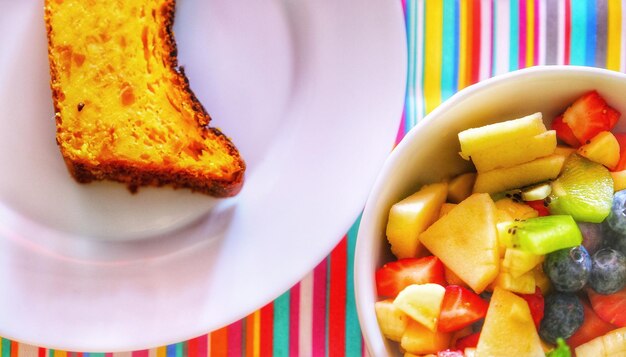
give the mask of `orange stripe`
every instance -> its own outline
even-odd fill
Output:
[[[212,332],[210,338],[210,343],[211,351],[210,355],[213,357],[218,357],[227,356],[228,348],[228,337],[227,330],[228,326],[223,328],[219,329]]]
[[[245,337],[245,343],[246,349],[245,353],[246,357],[253,357],[258,356],[254,352],[254,332],[255,318],[257,311],[252,314],[248,315],[245,319],[245,330],[246,328]]]
[[[526,60],[525,67],[530,67],[534,65],[534,61],[535,41],[534,43],[535,37],[535,0],[527,0],[526,3],[527,10],[526,11],[526,28],[527,32],[526,39]]]

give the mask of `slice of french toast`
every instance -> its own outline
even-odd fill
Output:
[[[233,196],[239,192],[243,184],[245,164],[233,143],[217,129],[209,126],[211,118],[191,90],[182,68],[178,66],[176,46],[172,30],[175,8],[175,0],[45,0],[45,11],[52,92],[55,111],[56,139],[69,171],[77,181],[84,183],[96,180],[112,180],[125,183],[133,193],[141,186],[159,186],[166,185],[187,188],[217,197]]]

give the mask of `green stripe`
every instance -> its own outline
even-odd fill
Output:
[[[289,353],[289,327],[290,305],[290,292],[288,289],[286,292],[276,299],[273,303],[273,357],[287,357]]]
[[[184,343],[177,343],[176,346],[176,357],[181,357],[185,356],[184,351]]]
[[[1,356],[9,357],[11,353],[11,341],[7,339],[2,338],[1,347]]]
[[[586,63],[587,17],[587,5],[586,1],[580,0],[571,1],[571,35],[570,58],[570,64],[575,65],[585,65]]]
[[[356,309],[354,286],[354,256],[358,230],[360,223],[361,217],[359,216],[356,221],[347,233],[347,276],[346,299],[346,344],[345,342],[346,352],[345,356],[352,357],[350,356],[358,357],[362,355],[362,337]]]
[[[89,353],[88,356],[84,356],[87,357],[104,357],[107,355],[104,353]]]
[[[519,69],[519,4],[519,0],[510,0],[510,33],[509,44],[510,48],[509,53],[509,70],[512,71]]]

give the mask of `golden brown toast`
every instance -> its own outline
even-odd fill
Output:
[[[232,196],[239,192],[243,183],[245,164],[232,142],[217,129],[208,127],[211,118],[191,90],[187,79],[177,62],[177,52],[172,29],[175,6],[174,0],[45,0],[45,11],[52,90],[57,130],[56,139],[69,171],[77,181],[84,183],[96,180],[112,180],[126,183],[133,193],[140,186],[150,185],[154,186],[169,185],[188,188],[218,197]]]

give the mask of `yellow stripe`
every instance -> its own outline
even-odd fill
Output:
[[[621,14],[622,12],[620,0],[608,0],[608,22],[607,45],[606,67],[609,69],[619,71],[620,68],[621,34],[621,20],[622,22]]]
[[[65,351],[55,350],[54,355],[54,357],[67,357],[67,352]]]
[[[165,346],[161,346],[163,347],[158,347],[156,352],[157,357],[166,357],[167,353],[167,347]]]
[[[253,354],[255,357],[260,356],[260,324],[261,314],[260,310],[256,310],[253,315]]]
[[[425,44],[424,53],[424,87],[425,107],[426,115],[441,103],[441,81],[442,59],[443,14],[443,1],[425,1],[425,29],[424,40]]]
[[[526,38],[526,67],[530,67],[534,65],[534,55],[535,47],[534,39],[535,31],[534,27],[535,19],[535,5],[534,0],[527,0],[526,3],[527,10],[526,23],[526,31],[527,29]]]
[[[459,89],[465,88],[468,84],[468,71],[467,62],[468,32],[467,28],[468,16],[468,6],[466,0],[460,0],[459,19],[459,61],[458,84]]]

